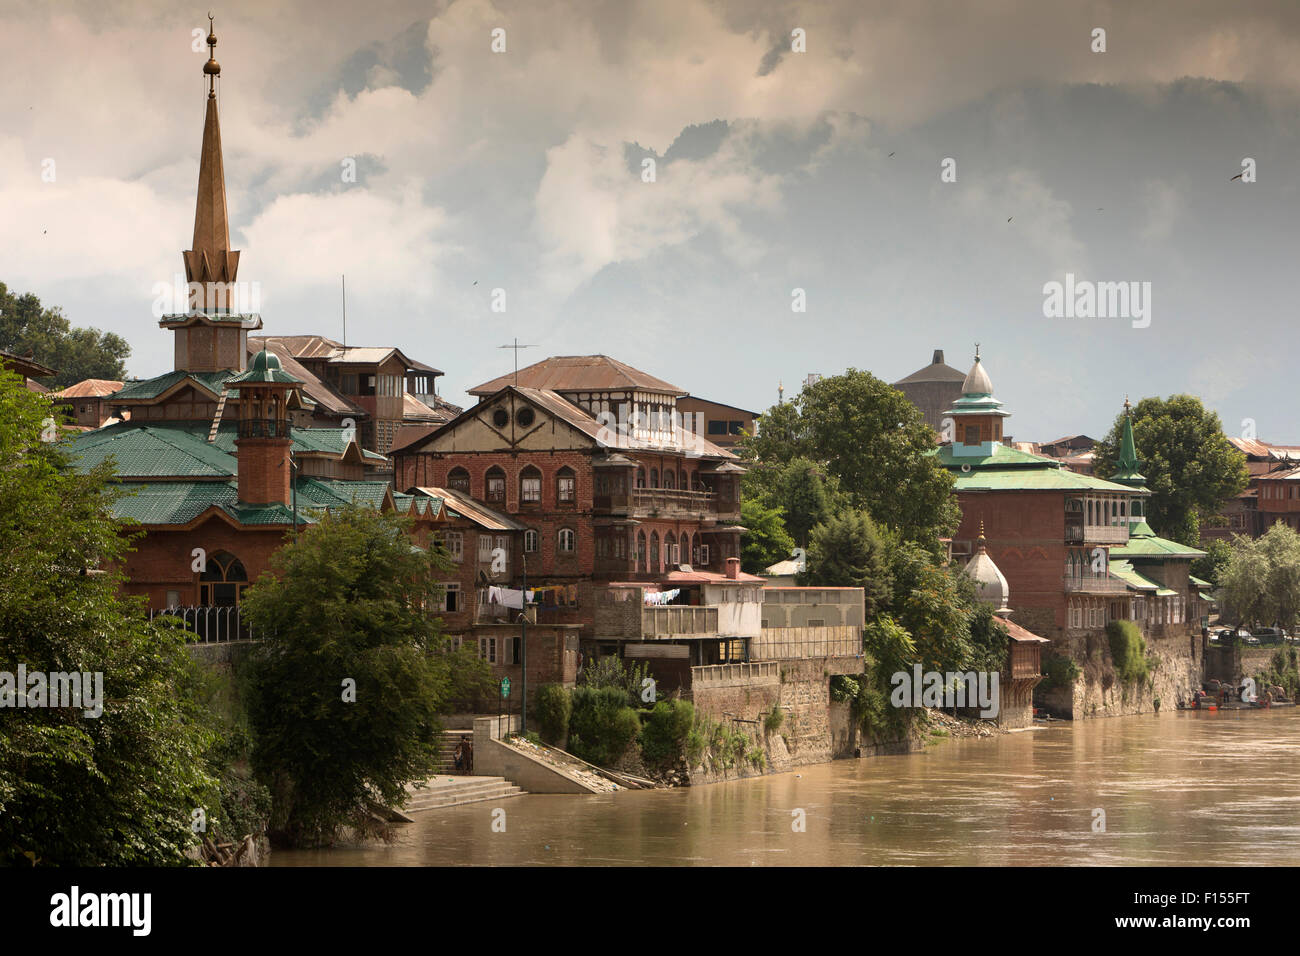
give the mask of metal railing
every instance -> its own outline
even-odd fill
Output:
[[[253,418],[251,419],[240,419],[238,423],[238,437],[243,438],[290,438],[290,428],[288,419],[267,419]]]
[[[195,643],[212,644],[257,640],[250,625],[242,621],[241,610],[238,606],[191,606],[187,607],[171,607],[161,611],[150,611],[150,620],[162,617],[170,617],[180,621],[182,626],[194,636],[190,639]]]

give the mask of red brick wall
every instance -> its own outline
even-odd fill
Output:
[[[198,572],[192,571],[193,548],[203,548],[209,558],[219,551],[229,552],[242,561],[251,583],[270,567],[270,558],[284,543],[284,529],[237,528],[214,516],[192,531],[150,529],[146,536],[136,542],[136,551],[127,557],[125,568],[129,581],[125,592],[134,595],[147,595],[151,609],[160,610],[167,606],[166,595],[167,590],[180,590],[182,606],[198,605]]]
[[[1050,619],[1055,627],[1064,628],[1066,601],[1064,588],[1065,544],[1064,494],[1060,492],[1016,492],[959,493],[958,498],[962,511],[962,520],[953,542],[969,541],[974,553],[982,519],[989,554],[1007,579],[1010,592],[1010,607],[1017,612],[1014,619],[1032,630],[1029,620],[1040,621]]]
[[[291,439],[236,439],[238,465],[238,493],[240,502],[256,505],[278,503],[288,505],[291,500],[291,478],[292,470],[289,459]]]

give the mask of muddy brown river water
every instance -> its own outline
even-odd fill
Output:
[[[1262,712],[1188,712],[1065,723],[989,739],[942,740],[913,755],[839,761],[773,776],[668,791],[626,791],[600,796],[533,795],[415,814],[416,823],[402,826],[395,843],[340,846],[322,851],[279,851],[271,855],[273,866],[726,865],[1242,865],[1295,864],[1300,858],[1300,708]],[[505,833],[493,831],[493,810],[504,810]]]

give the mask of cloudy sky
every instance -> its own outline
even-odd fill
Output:
[[[464,390],[509,369],[512,354],[497,347],[518,337],[524,365],[550,354],[608,353],[703,396],[761,411],[810,372],[832,374],[852,365],[892,382],[928,362],[935,347],[964,370],[977,340],[1016,439],[1047,440],[1068,433],[1102,434],[1125,397],[1193,391],[1219,412],[1230,435],[1249,417],[1264,440],[1300,442],[1293,398],[1297,377],[1295,273],[1300,171],[1300,3],[1277,2],[1050,2],[1018,0],[789,3],[692,0],[353,2],[214,1],[229,209],[242,280],[259,282],[266,333],[341,335],[339,274],[347,273],[349,343],[395,346],[446,371],[442,393],[464,404]],[[131,373],[144,377],[171,370],[171,343],[151,313],[155,283],[172,281],[191,238],[205,87],[193,31],[206,32],[208,7],[138,0],[0,3],[0,281],[62,307],[74,322],[119,332],[132,343]],[[1151,283],[1150,320],[1044,317],[1044,285],[1070,273],[1079,281]],[[1230,181],[1253,158],[1256,182]],[[505,313],[492,311],[493,289],[505,289]],[[505,30],[505,52],[492,52],[494,29]],[[954,160],[955,182],[941,181],[944,159]],[[1093,52],[1095,28],[1105,29],[1105,52]],[[804,289],[806,312],[793,312],[794,290]],[[644,159],[655,160],[654,182],[643,181]]]

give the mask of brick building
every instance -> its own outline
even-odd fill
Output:
[[[247,636],[238,616],[243,592],[270,564],[271,556],[297,528],[314,523],[322,511],[355,502],[412,515],[416,545],[424,544],[443,515],[429,500],[394,494],[388,480],[369,477],[387,463],[385,457],[361,447],[355,427],[309,427],[316,409],[303,380],[284,368],[274,351],[250,349],[249,332],[262,328],[262,316],[231,311],[240,253],[230,249],[217,103],[212,81],[220,70],[212,57],[204,68],[209,79],[192,248],[182,253],[188,280],[196,284],[188,312],[163,316],[159,325],[174,336],[175,369],[161,376],[125,384],[111,402],[130,411],[130,420],[87,431],[66,442],[76,468],[87,469],[112,458],[124,494],[115,502],[116,516],[137,522],[145,534],[126,559],[127,592],[145,596],[153,612],[170,609],[208,640]]]
[[[744,471],[729,452],[680,427],[674,401],[683,394],[678,388],[606,356],[552,358],[518,371],[518,387],[510,375],[470,390],[481,401],[446,425],[393,453],[397,489],[443,488],[460,492],[523,525],[519,581],[526,570],[530,588],[575,588],[580,611],[576,616],[591,634],[593,589],[612,581],[660,581],[684,567],[722,577],[729,557],[739,556],[739,477]]]
[[[100,427],[116,418],[113,407],[113,400],[125,383],[119,381],[87,379],[51,395],[66,413],[78,426],[91,429]]]

